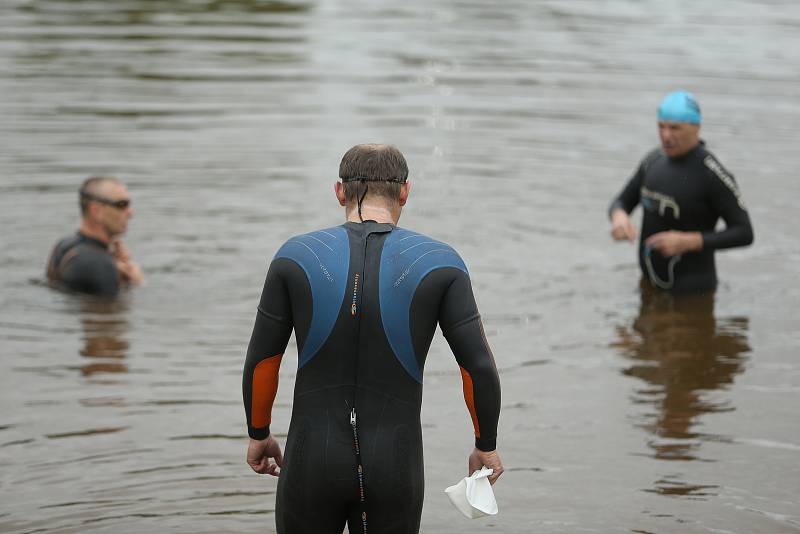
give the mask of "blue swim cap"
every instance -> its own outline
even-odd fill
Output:
[[[668,94],[662,101],[658,109],[658,120],[681,122],[685,122],[695,124],[701,124],[701,111],[694,97],[691,93],[684,91],[678,91]]]

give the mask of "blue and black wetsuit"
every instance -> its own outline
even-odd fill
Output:
[[[299,352],[292,416],[277,493],[276,520],[278,534],[312,533],[341,533],[347,521],[351,532],[398,533],[418,533],[423,497],[423,465],[420,414],[424,362],[438,322],[461,368],[464,394],[474,425],[476,447],[486,451],[494,450],[500,405],[500,387],[494,360],[484,334],[465,265],[453,247],[393,225],[366,221],[322,230],[291,238],[281,247],[269,267],[244,368],[243,392],[249,435],[256,440],[269,436],[270,412],[277,388],[278,367],[293,328]]]
[[[66,290],[106,297],[112,297],[117,295],[120,288],[119,273],[114,260],[107,244],[79,232],[61,240],[55,245],[48,262],[47,271],[47,278],[52,285]]]
[[[609,212],[621,207],[629,214],[640,202],[644,209],[639,248],[639,262],[644,278],[656,287],[677,292],[700,292],[713,291],[717,284],[714,250],[749,245],[753,240],[752,226],[739,189],[733,177],[705,147],[702,140],[699,145],[681,158],[670,158],[659,149],[654,150],[643,159],[632,178],[612,203]],[[656,233],[669,230],[702,232],[703,250],[668,258],[644,245],[646,239]],[[725,229],[716,232],[715,227],[721,217],[725,223]]]

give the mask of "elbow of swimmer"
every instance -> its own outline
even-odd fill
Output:
[[[754,240],[754,234],[753,230],[751,226],[747,226],[745,233],[743,246],[749,246],[753,244]]]

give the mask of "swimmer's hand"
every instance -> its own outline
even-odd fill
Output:
[[[135,285],[143,284],[144,279],[143,274],[138,264],[132,260],[129,249],[121,240],[117,240],[112,243],[112,254],[121,279],[125,282]]]
[[[670,257],[680,255],[686,252],[697,251],[702,250],[703,244],[701,232],[664,231],[652,235],[645,241],[645,245],[655,249],[665,257]]]
[[[271,436],[263,440],[258,440],[250,439],[247,454],[247,463],[256,473],[263,474],[269,474],[273,476],[279,476],[282,463],[282,454],[280,446],[276,440]]]
[[[611,222],[612,226],[611,233],[613,239],[618,241],[627,240],[633,242],[637,239],[637,232],[627,213],[622,208],[615,208],[611,215]]]
[[[468,471],[468,475],[470,475],[484,466],[493,470],[493,474],[488,477],[489,483],[494,484],[504,470],[501,460],[496,450],[488,452],[475,448],[469,457],[468,463],[469,467]]]

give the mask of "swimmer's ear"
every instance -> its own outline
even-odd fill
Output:
[[[409,179],[405,183],[401,184],[400,190],[399,203],[401,207],[405,205],[408,199],[408,197],[412,189],[412,183]]]
[[[342,182],[337,181],[334,185],[334,190],[338,201],[341,206],[346,206],[346,198],[344,193],[343,186]]]

